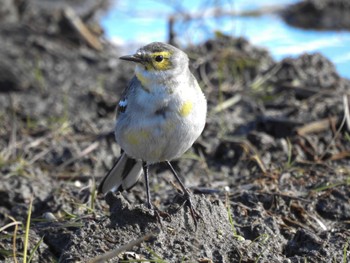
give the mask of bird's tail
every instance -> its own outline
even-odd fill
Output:
[[[107,194],[110,191],[114,192],[119,191],[131,189],[138,181],[142,173],[142,162],[128,157],[124,152],[121,156],[116,162],[103,179],[98,188],[99,193]]]

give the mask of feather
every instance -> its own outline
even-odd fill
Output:
[[[131,189],[135,185],[139,179],[142,173],[142,162],[131,158],[127,156],[124,152],[121,156],[109,171],[104,178],[100,184],[98,188],[99,192],[106,194],[111,191],[113,192],[127,190]]]

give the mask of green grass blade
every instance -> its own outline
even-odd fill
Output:
[[[28,214],[26,223],[25,234],[23,253],[23,263],[27,263],[27,254],[29,238],[29,233],[31,217],[32,208],[33,198],[31,197],[28,210]]]
[[[29,257],[28,262],[29,263],[30,263],[35,253],[39,247],[42,242],[43,242],[44,236],[42,236],[41,239],[40,239],[32,250]]]

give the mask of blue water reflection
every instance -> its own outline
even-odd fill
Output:
[[[180,36],[183,44],[200,42],[212,37],[213,31],[218,30],[234,36],[243,36],[256,45],[267,48],[275,59],[279,60],[288,57],[294,57],[306,52],[320,52],[334,63],[340,75],[350,78],[350,31],[325,31],[305,30],[291,27],[276,15],[272,14],[266,14],[261,16],[251,17],[241,16],[217,18],[212,18],[208,4],[215,1],[176,1],[138,0],[134,1],[118,0],[103,18],[101,22],[108,38],[118,44],[125,45],[135,44],[130,48],[154,41],[166,41],[168,32],[168,16],[174,13],[174,9],[187,11],[196,16],[206,6],[208,11],[200,14],[208,18],[184,24],[179,23],[175,29]],[[254,10],[258,8],[276,5],[285,5],[298,1],[294,0],[247,0],[234,0],[230,1],[219,1],[221,6],[226,5],[225,10],[237,12],[244,10]]]

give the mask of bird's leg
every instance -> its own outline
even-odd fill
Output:
[[[151,208],[152,210],[153,206],[151,202],[150,191],[149,186],[148,169],[149,167],[146,162],[144,162],[142,163],[144,174],[145,182],[146,186],[147,202],[147,206],[150,210]]]
[[[190,212],[196,226],[197,226],[198,219],[201,219],[201,217],[198,213],[194,208],[191,198],[189,190],[187,189],[177,174],[175,170],[169,161],[166,161],[166,162],[170,169],[177,181],[179,183],[184,194],[185,202],[188,206],[190,210]]]
[[[146,187],[147,203],[147,207],[151,210],[153,210],[156,217],[160,224],[161,224],[161,222],[160,217],[167,218],[171,216],[165,212],[162,212],[160,211],[152,205],[151,200],[149,185],[148,169],[149,167],[146,162],[143,162],[142,164],[143,168],[145,181]]]

